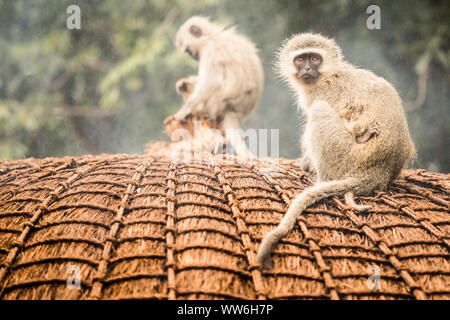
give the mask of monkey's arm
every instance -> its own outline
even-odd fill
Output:
[[[205,103],[214,93],[217,88],[217,82],[212,79],[209,81],[203,81],[198,83],[193,92],[187,99],[182,107],[175,116],[175,120],[182,120],[186,118],[190,114],[195,113],[199,113],[203,111],[207,111],[205,108]]]
[[[205,62],[200,61],[199,74],[194,90],[177,114],[175,116],[176,120],[183,120],[188,115],[194,113],[207,112],[211,110],[206,110],[206,103],[212,96],[217,95],[220,91],[222,68],[218,65],[215,64],[209,65]],[[210,114],[213,119],[213,115]]]

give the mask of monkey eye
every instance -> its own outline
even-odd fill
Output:
[[[295,58],[295,62],[302,63],[304,62],[304,58],[301,56],[299,56]]]
[[[189,31],[194,37],[198,38],[202,36],[202,31],[198,26],[194,25],[192,25],[189,30]]]
[[[320,57],[316,56],[314,56],[313,55],[312,60],[314,63],[319,63],[320,61]]]

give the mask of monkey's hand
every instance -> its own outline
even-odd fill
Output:
[[[344,120],[344,125],[347,131],[352,134],[357,144],[361,144],[365,143],[375,136],[379,135],[380,131],[378,124],[374,122],[368,125],[361,123],[357,121],[348,121]]]
[[[192,112],[191,108],[190,108],[185,105],[174,115],[175,120],[180,121],[184,120],[187,116],[191,114]]]
[[[176,120],[181,121],[185,119],[188,116],[192,114],[198,114],[204,112],[203,109],[203,103],[192,103],[188,100],[182,107],[174,116]]]
[[[365,143],[371,139],[371,138],[376,136],[379,135],[380,131],[379,127],[378,127],[377,123],[372,123],[366,131],[361,135],[360,136],[356,136],[356,142],[359,144]]]

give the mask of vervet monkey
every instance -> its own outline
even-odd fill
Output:
[[[256,106],[262,93],[264,79],[263,70],[255,45],[245,37],[237,33],[234,27],[228,28],[212,22],[208,18],[196,16],[186,21],[180,28],[177,33],[175,42],[176,46],[199,62],[199,69],[194,90],[175,117],[176,120],[181,120],[190,114],[206,113],[215,121],[221,124],[222,129],[233,142],[233,146],[239,155],[247,154],[248,150],[245,143],[235,130],[227,131],[229,129],[239,129],[241,124]]]
[[[399,174],[406,163],[415,156],[415,149],[409,133],[407,122],[400,97],[390,83],[369,71],[357,68],[344,60],[340,49],[334,41],[317,34],[303,33],[286,40],[278,53],[278,68],[280,75],[288,84],[296,96],[299,107],[306,115],[306,124],[301,143],[304,158],[302,165],[315,174],[316,183],[296,196],[278,227],[266,235],[261,244],[257,256],[258,262],[265,268],[271,268],[270,255],[277,243],[293,229],[297,217],[309,206],[324,198],[345,195],[346,203],[356,210],[366,210],[371,206],[357,206],[353,199],[353,194],[366,195],[377,190],[386,190],[388,186]]]

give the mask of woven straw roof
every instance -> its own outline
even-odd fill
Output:
[[[272,165],[265,159],[251,165],[229,162],[216,158],[214,163],[176,163],[164,157],[117,155],[103,155],[72,158],[30,159],[0,162],[0,299],[120,299],[127,298],[200,299],[233,298],[256,299],[306,298],[345,299],[431,299],[450,298],[450,271],[449,248],[450,244],[449,175],[426,172],[422,170],[406,171],[388,192],[357,198],[357,202],[373,205],[373,209],[364,213],[355,212],[343,205],[342,199],[330,198],[311,207],[299,219],[296,228],[276,247],[273,257],[275,268],[269,271],[261,270],[255,261],[256,250],[263,236],[279,222],[293,196],[311,183],[294,161],[280,159],[276,173],[263,170]],[[80,267],[81,289],[71,289],[66,286],[69,266]],[[372,275],[371,266],[380,269],[380,289],[370,290],[366,280]]]

